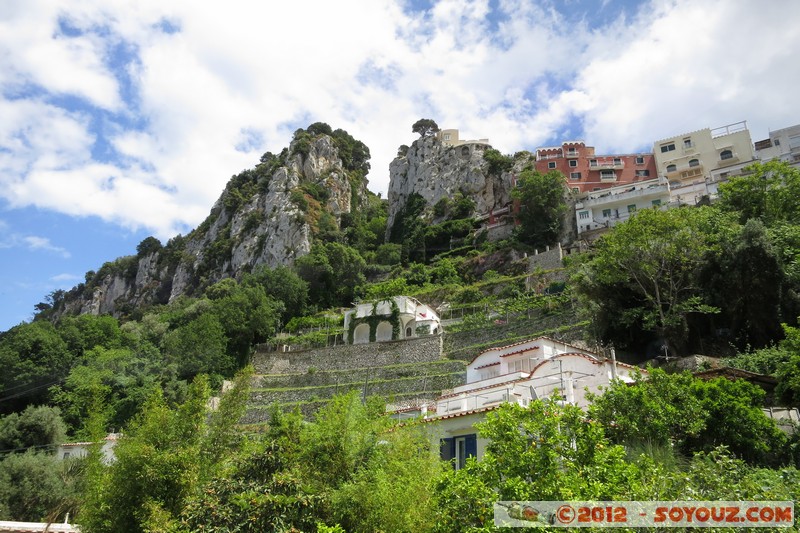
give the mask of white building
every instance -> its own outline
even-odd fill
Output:
[[[796,167],[800,167],[800,125],[796,125],[769,132],[769,138],[755,143],[755,152],[758,159],[765,161],[776,159],[787,162]]]
[[[439,441],[442,459],[455,459],[455,468],[460,468],[469,456],[482,457],[487,442],[477,434],[474,424],[483,420],[488,412],[507,402],[514,402],[526,407],[532,400],[556,397],[557,401],[584,408],[588,406],[587,392],[600,393],[615,377],[632,383],[634,367],[603,358],[587,350],[545,337],[481,352],[467,366],[467,383],[443,393],[436,401],[435,413],[424,408],[422,413],[426,422],[430,424],[432,438]]]
[[[614,187],[580,195],[575,205],[578,237],[582,237],[588,232],[607,229],[627,220],[639,210],[651,208],[666,208],[670,201],[670,187],[665,179],[653,179],[646,181]]]
[[[385,300],[359,304],[353,309],[346,311],[344,315],[344,329],[348,344],[359,344],[371,342],[378,342],[417,337],[423,335],[438,335],[441,331],[441,323],[439,317],[431,307],[411,297],[405,296],[396,296]]]
[[[89,448],[95,443],[89,442],[76,442],[72,443],[64,443],[57,446],[56,453],[57,459],[62,460],[70,458],[82,458],[88,456]],[[117,441],[121,434],[117,433],[109,433],[103,440],[101,450],[104,462],[109,463],[114,460],[114,454],[113,449]]]
[[[751,138],[745,121],[711,129],[707,128],[657,141],[653,144],[658,175],[669,182],[672,202],[687,204],[695,204],[703,197],[714,198],[717,194],[717,184],[733,176],[741,174],[743,169],[755,160],[755,154]]]

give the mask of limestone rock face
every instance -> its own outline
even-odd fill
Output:
[[[264,163],[233,178],[212,208],[209,217],[197,228],[184,237],[178,237],[159,250],[140,256],[129,256],[106,264],[91,279],[68,292],[56,315],[89,313],[121,316],[142,305],[165,303],[227,277],[237,277],[262,265],[273,267],[292,264],[295,259],[309,253],[315,229],[307,204],[317,202],[302,189],[305,184],[327,192],[325,203],[318,208],[331,214],[338,226],[343,215],[361,207],[366,201],[366,180],[351,181],[332,138],[325,134],[314,137],[306,154],[300,154],[291,143],[279,167],[267,169],[268,165]]]
[[[410,196],[415,193],[421,196],[430,208],[443,198],[451,199],[459,192],[475,201],[476,205],[474,215],[481,215],[507,206],[511,202],[510,193],[512,188],[513,172],[494,176],[488,174],[487,169],[488,165],[483,157],[485,152],[491,146],[481,143],[469,143],[454,147],[443,144],[439,139],[431,136],[418,139],[409,148],[406,154],[393,160],[390,165],[390,182],[388,192],[389,209],[387,233],[388,238],[398,213],[402,210]]]

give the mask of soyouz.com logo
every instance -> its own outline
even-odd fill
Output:
[[[553,501],[500,501],[494,505],[494,522],[497,527],[534,527],[541,526],[566,527],[790,527],[794,525],[794,507],[792,501],[605,501],[601,502]]]

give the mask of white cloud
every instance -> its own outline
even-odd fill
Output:
[[[400,0],[324,2],[309,0],[276,4],[231,0],[222,9],[209,3],[167,3],[156,0],[109,2],[101,0],[13,0],[0,6],[0,122],[0,194],[14,206],[34,205],[76,215],[94,215],[128,228],[149,228],[162,239],[194,226],[204,218],[231,175],[255,164],[263,151],[278,151],[288,144],[293,129],[320,120],[345,129],[370,147],[372,154],[371,189],[384,192],[388,185],[388,165],[399,145],[412,142],[411,124],[422,116],[436,119],[442,127],[458,127],[466,138],[488,137],[499,150],[510,152],[559,141],[558,133],[583,124],[585,131],[575,132],[602,150],[637,150],[666,135],[748,119],[754,137],[759,138],[768,130],[800,122],[789,115],[800,76],[791,54],[800,47],[800,2],[776,1],[757,5],[741,0],[656,0],[602,29],[562,16],[550,1],[502,0],[498,8],[504,12],[491,31],[489,0],[440,0],[428,14],[403,14]],[[122,65],[112,58],[119,46],[136,53],[135,61]],[[120,157],[97,159],[104,146],[111,147]],[[62,107],[65,94],[83,103],[75,108]]]
[[[63,273],[51,277],[49,281],[59,284],[70,286],[76,282],[82,281],[83,277],[76,275],[67,273]]]
[[[9,232],[9,225],[0,220],[0,230],[3,234],[0,238],[0,249],[21,248],[35,252],[42,251],[58,255],[64,258],[68,258],[72,256],[67,249],[52,244],[48,238],[34,235],[25,235]]]

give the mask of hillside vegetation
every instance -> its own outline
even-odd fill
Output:
[[[256,345],[280,342],[298,347],[325,346],[342,340],[341,307],[407,294],[442,310],[447,358],[467,361],[484,348],[546,334],[603,348],[613,347],[629,362],[697,353],[728,357],[727,364],[777,377],[776,404],[800,406],[800,172],[782,163],[755,164],[749,174],[720,185],[720,199],[712,205],[644,211],[612,229],[585,253],[569,255],[564,268],[531,271],[526,255],[561,233],[566,194],[540,194],[555,183],[523,164],[529,154],[512,158],[493,151],[485,162],[487,172],[505,172],[517,161],[526,175],[515,200],[530,203],[511,238],[491,243],[481,231],[474,205],[466,194],[432,205],[412,194],[387,232],[388,202],[366,190],[369,150],[347,133],[320,123],[296,132],[291,146],[278,155],[266,153],[255,167],[233,177],[209,219],[188,235],[163,245],[153,238],[144,239],[134,256],[109,262],[69,293],[55,293],[38,306],[37,318],[0,334],[0,441],[6,457],[0,464],[0,518],[40,520],[49,513],[78,512],[86,531],[323,531],[490,531],[491,502],[498,499],[731,499],[798,499],[798,443],[758,419],[764,395],[747,384],[737,391],[720,382],[706,389],[688,375],[663,376],[596,401],[591,424],[577,411],[543,404],[524,412],[514,407],[502,408],[484,427],[494,441],[485,461],[454,473],[424,452],[430,444],[416,425],[396,429],[378,399],[362,403],[357,394],[335,397],[310,424],[277,410],[263,435],[246,435],[234,430],[248,395],[249,373],[242,374]],[[270,236],[257,230],[262,213],[242,215],[290,164],[302,166],[320,141],[334,147],[350,197],[347,211],[334,209],[326,182],[300,179],[286,194],[287,208],[309,231],[309,249],[286,264],[251,263],[232,272],[233,250],[247,238],[263,248]],[[169,281],[154,283],[140,305],[118,308],[114,314],[71,313],[71,304],[116,276],[131,280],[151,261],[166,278],[190,264],[193,275],[178,297]],[[62,439],[93,440],[120,429],[132,438],[121,441],[113,468],[95,458],[72,470],[43,453]],[[205,408],[208,397],[238,373],[236,392],[223,396],[223,408],[209,418]],[[25,493],[9,480],[39,473]],[[228,220],[209,242],[201,239],[222,219]],[[663,415],[659,432],[637,432]],[[538,438],[539,447],[524,447],[524,438]],[[190,255],[186,242],[205,243]],[[518,437],[509,427],[525,427]]]

